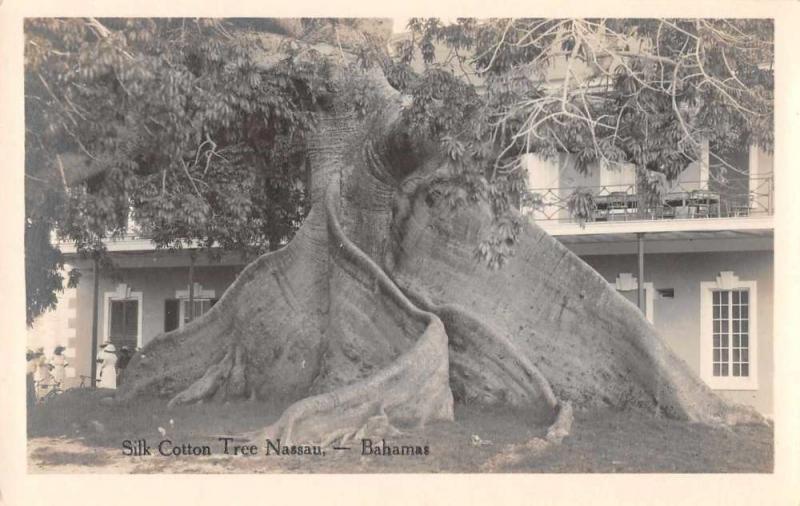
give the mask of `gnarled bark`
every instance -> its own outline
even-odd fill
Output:
[[[123,400],[147,393],[168,397],[171,404],[246,396],[277,405],[291,404],[266,432],[285,441],[328,444],[366,435],[395,434],[399,427],[453,419],[453,396],[460,402],[536,406],[556,419],[544,441],[560,441],[570,430],[572,407],[596,406],[637,407],[691,420],[712,423],[758,420],[754,411],[729,405],[711,392],[664,344],[639,311],[582,261],[534,225],[526,225],[513,259],[500,271],[490,271],[474,259],[474,249],[488,227],[488,212],[479,205],[453,210],[423,199],[421,191],[408,192],[441,165],[435,147],[413,145],[396,129],[399,97],[387,90],[387,108],[379,120],[363,121],[348,115],[322,117],[308,154],[313,170],[311,212],[295,237],[284,249],[265,255],[248,266],[210,311],[183,328],[157,337],[132,359],[117,398]]]
[[[636,307],[619,294],[597,272],[534,224],[526,224],[514,257],[497,273],[478,266],[474,259],[474,247],[488,225],[485,213],[471,207],[459,210],[433,209],[419,198],[409,218],[392,275],[401,287],[450,304],[457,304],[505,337],[548,379],[556,396],[579,406],[636,407],[661,412],[669,416],[707,423],[760,420],[760,416],[752,410],[729,404],[713,393],[666,345]]]

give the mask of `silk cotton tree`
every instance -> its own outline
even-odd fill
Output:
[[[270,406],[289,406],[265,432],[289,442],[330,443],[453,418],[453,402],[530,406],[554,418],[547,439],[558,440],[569,431],[571,409],[601,406],[643,410],[713,425],[761,420],[753,411],[721,400],[669,349],[639,311],[609,286],[601,276],[538,227],[520,218],[513,203],[524,182],[521,156],[572,153],[587,170],[597,163],[629,163],[672,177],[696,155],[700,141],[733,142],[733,136],[769,147],[772,109],[771,26],[768,21],[724,20],[461,20],[449,26],[436,20],[411,20],[411,38],[392,46],[387,22],[379,20],[282,20],[209,21],[220,44],[246,45],[253,75],[276,76],[286,61],[315,70],[300,80],[311,83],[324,68],[324,86],[314,88],[313,99],[295,102],[314,124],[299,141],[308,172],[309,212],[291,241],[279,250],[262,255],[246,267],[211,310],[183,328],[156,337],[131,361],[116,399],[120,403],[142,395],[161,396],[173,404],[249,397]],[[163,163],[190,161],[207,148],[204,124],[180,123],[188,131],[183,146]],[[565,65],[565,78],[555,87],[547,69]],[[253,91],[254,100],[284,100],[286,90],[274,89],[269,99]],[[151,193],[164,165],[141,163],[142,171],[156,168]],[[95,23],[114,33],[103,20],[81,20],[91,30]],[[268,136],[257,139],[270,149],[279,145]],[[222,130],[238,131],[242,125],[229,122]]]

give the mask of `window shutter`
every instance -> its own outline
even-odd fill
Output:
[[[125,319],[124,338],[127,340],[136,339],[138,332],[138,301],[134,300],[125,301],[124,307],[125,311]]]
[[[179,299],[165,299],[164,326],[164,331],[167,332],[178,328],[179,324]]]
[[[110,330],[110,334],[109,336],[112,341],[123,336],[124,334],[124,309],[122,301],[112,301],[110,303],[111,315]]]

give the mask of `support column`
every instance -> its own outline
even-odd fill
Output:
[[[536,190],[543,202],[543,206],[539,209],[534,209],[531,216],[534,220],[557,220],[569,217],[565,208],[561,209],[561,203],[568,195],[562,193],[560,175],[564,165],[564,161],[561,156],[556,160],[545,160],[532,153],[524,156],[528,175],[527,190],[531,191]]]
[[[773,214],[774,208],[773,196],[774,194],[774,180],[772,177],[774,160],[772,155],[763,151],[756,146],[750,146],[749,150],[748,171],[749,175],[748,188],[749,196],[750,214],[769,215]]]
[[[194,317],[194,275],[195,257],[195,253],[193,250],[190,254],[190,260],[188,278],[188,312],[187,317],[189,322],[193,321]]]
[[[709,190],[710,170],[710,157],[711,159],[709,142],[707,139],[702,142],[700,164],[699,168],[700,184],[699,188],[705,190]]]
[[[93,289],[92,324],[91,355],[90,372],[91,370],[91,386],[96,388],[97,376],[97,360],[98,338],[98,317],[99,295],[99,279],[100,275],[97,257],[93,259],[93,270],[94,282]]]
[[[644,233],[637,233],[638,251],[638,272],[637,295],[637,304],[642,313],[646,314],[644,287]]]

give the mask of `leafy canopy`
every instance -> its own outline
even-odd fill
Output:
[[[103,238],[124,234],[131,209],[135,220],[160,247],[199,247],[258,252],[286,242],[302,219],[305,202],[305,136],[326,106],[325,96],[333,91],[343,97],[350,110],[362,116],[381,113],[381,92],[366,74],[378,67],[392,86],[407,96],[400,123],[411,142],[436,143],[447,165],[425,181],[428,197],[456,206],[481,200],[490,202],[495,225],[475,253],[493,268],[510,256],[521,225],[512,207],[525,188],[525,155],[570,153],[583,171],[600,165],[633,164],[642,175],[658,173],[673,179],[710,144],[715,161],[733,171],[724,154],[739,145],[756,144],[771,150],[773,139],[773,29],[771,20],[601,19],[460,19],[452,24],[433,18],[410,20],[408,33],[387,45],[378,20],[160,19],[31,19],[26,22],[26,238],[29,320],[54,303],[54,293],[60,286],[60,254],[49,243],[51,229],[86,253],[103,259]],[[313,48],[320,40],[339,49],[325,56]],[[333,78],[335,67],[346,67],[346,87]]]
[[[281,58],[265,72],[253,57],[264,52],[262,40],[235,32],[236,25],[215,20],[162,19],[28,19],[25,26],[26,188],[26,270],[28,274],[28,321],[53,304],[62,282],[59,270],[63,265],[59,251],[49,243],[54,229],[61,239],[75,242],[78,251],[107,262],[103,239],[124,236],[132,219],[160,248],[200,247],[217,253],[222,249],[254,253],[277,248],[291,236],[305,213],[303,136],[312,126],[317,94],[327,86],[328,71],[324,62],[306,58],[298,62],[291,47],[281,49]]]
[[[770,19],[459,19],[453,24],[434,18],[410,20],[410,36],[395,43],[386,73],[391,82],[414,98],[405,115],[410,124],[441,140],[442,148],[453,161],[452,175],[444,185],[482,189],[478,192],[489,196],[495,215],[494,233],[481,244],[477,254],[493,266],[499,266],[511,253],[520,227],[509,203],[526,189],[526,154],[549,158],[568,152],[580,170],[588,171],[599,166],[634,165],[641,181],[649,181],[657,173],[672,181],[710,145],[709,158],[721,169],[714,175],[724,180],[727,172],[740,172],[728,159],[728,153],[752,144],[771,151],[773,143],[774,36]],[[462,195],[459,191],[443,190],[447,195]]]

